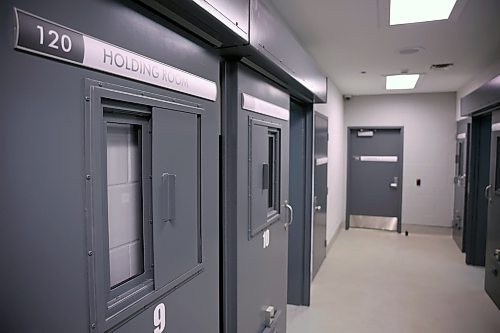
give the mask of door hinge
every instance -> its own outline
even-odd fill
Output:
[[[328,243],[327,245],[327,240],[324,241],[324,246],[327,247]]]

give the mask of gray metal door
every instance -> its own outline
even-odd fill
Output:
[[[469,164],[469,153],[470,131],[470,119],[465,119],[457,122],[456,153],[455,175],[454,182],[455,186],[454,203],[453,228],[453,237],[460,250],[464,252],[464,229],[466,214],[466,207],[467,185],[468,179],[467,179]]]
[[[224,322],[224,331],[230,333],[286,333],[287,275],[288,245],[288,226],[292,219],[291,207],[288,203],[289,162],[289,95],[242,65],[232,63],[227,65],[229,73],[228,78],[236,81],[227,82],[228,96],[233,102],[224,114],[223,122],[224,150],[224,254],[224,292],[223,296]]]
[[[353,227],[374,228],[401,232],[403,145],[403,128],[349,128],[348,168],[347,218],[346,228]]]
[[[485,197],[485,189],[490,183],[491,143],[491,132],[492,118],[491,113],[483,116],[474,117],[472,121],[471,134],[470,165],[468,176],[468,188],[469,194],[467,198],[467,216],[465,220],[464,237],[464,241],[466,258],[466,263],[470,265],[485,266],[488,211],[488,202]]]
[[[313,220],[313,261],[312,272],[313,278],[317,273],[326,256],[326,228],[327,206],[327,180],[328,158],[328,118],[321,114],[315,112],[314,139],[314,188],[313,205],[314,209]]]
[[[485,190],[489,205],[487,237],[486,254],[486,265],[485,288],[487,292],[500,309],[500,278],[499,274],[500,266],[500,111],[495,111],[492,115],[492,132],[490,178],[490,184]]]
[[[290,137],[289,200],[294,212],[294,220],[289,229],[288,272],[288,304],[310,306],[311,261],[312,225],[313,155],[313,123],[314,119],[313,104],[303,104],[291,98],[290,107]]]

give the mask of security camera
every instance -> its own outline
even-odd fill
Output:
[[[352,96],[353,95],[344,95],[344,100],[347,101],[351,100]]]

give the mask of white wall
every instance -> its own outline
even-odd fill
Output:
[[[328,84],[328,103],[314,105],[314,110],[328,116],[329,135],[328,152],[328,190],[327,213],[327,243],[331,241],[337,230],[345,219],[345,195],[346,191],[345,172],[345,146],[346,138],[344,122],[344,112],[343,99],[342,95],[335,86],[331,80]]]
[[[456,114],[457,120],[462,118],[460,111],[460,99],[465,96],[472,92],[478,88],[498,75],[500,75],[500,59],[494,63],[490,65],[487,69],[480,73],[476,75],[466,84],[457,92],[457,99]]]
[[[452,220],[454,188],[453,184],[456,128],[456,93],[436,93],[434,94],[400,94],[354,97],[349,101],[345,101],[345,126],[404,126],[403,204],[402,219],[403,224],[411,224],[452,227]],[[416,178],[422,179],[422,187],[416,187]]]

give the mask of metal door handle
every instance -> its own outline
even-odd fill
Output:
[[[319,204],[317,207],[316,205],[314,209],[317,211],[321,211],[321,207],[322,208]]]
[[[289,219],[288,223],[285,224],[285,228],[287,228],[289,226],[293,223],[293,207],[289,204],[287,200],[285,200],[284,205],[289,211]]]
[[[500,262],[500,249],[496,249],[494,252],[494,256],[498,262],[499,260]]]
[[[163,173],[161,177],[162,177],[162,185],[163,199],[162,220],[165,222],[174,222],[176,218],[176,214],[175,207],[176,209],[175,189],[176,175],[173,174]]]
[[[485,189],[485,196],[486,200],[490,203],[492,202],[492,199],[490,195],[491,190],[492,186],[493,185],[488,185]]]

